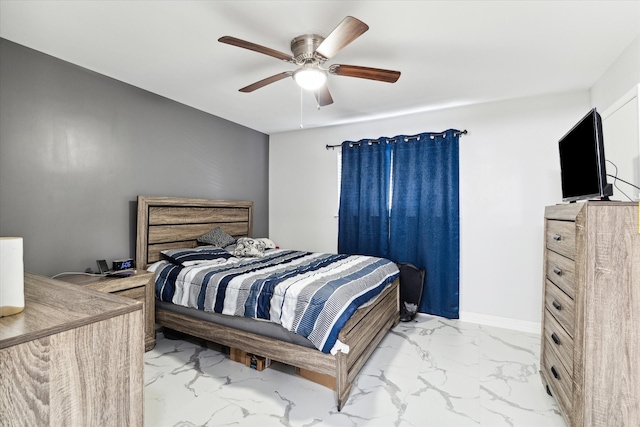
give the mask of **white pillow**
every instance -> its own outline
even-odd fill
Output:
[[[263,243],[265,247],[265,249],[274,249],[277,247],[275,243],[271,240],[267,238],[257,238],[259,239],[254,239]]]
[[[236,242],[236,247],[234,251],[233,250],[233,255],[239,257],[262,257],[266,248],[264,242],[261,241],[261,239],[255,239],[243,237],[244,238],[239,238]]]

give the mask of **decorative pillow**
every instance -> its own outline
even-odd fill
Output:
[[[204,246],[196,248],[176,249],[161,251],[162,258],[174,264],[181,266],[187,266],[208,263],[223,263],[228,259],[233,257],[233,255],[223,249],[210,246]]]
[[[223,248],[232,244],[236,241],[234,238],[225,232],[219,227],[216,228],[201,236],[197,240],[197,242],[206,244],[221,248]]]
[[[261,242],[265,245],[265,249],[273,249],[277,247],[275,243],[271,240],[267,238],[258,238],[260,239],[255,239]]]
[[[249,238],[243,237],[245,238],[239,238],[236,242],[236,247],[233,253],[234,256],[243,257],[262,257],[266,248],[264,242],[261,241],[261,239],[255,239]]]

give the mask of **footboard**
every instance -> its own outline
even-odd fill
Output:
[[[172,312],[156,307],[156,324],[196,337],[279,361],[283,363],[336,378],[337,407],[341,410],[348,398],[352,383],[358,373],[384,336],[399,320],[399,282],[397,278],[380,296],[374,303],[357,311],[347,323],[338,336],[340,340],[351,348],[348,354],[339,352],[335,355],[326,354],[316,349],[309,348],[202,320]]]
[[[156,307],[156,324],[193,336],[217,343],[222,345],[252,353],[291,365],[328,375],[335,376],[336,372],[336,359],[333,355],[323,353],[316,349],[305,347],[252,333],[198,319],[166,310]]]
[[[338,398],[338,409],[342,408],[348,397],[353,381],[372,353],[389,330],[399,323],[399,279],[396,279],[373,304],[357,311],[342,329],[339,335],[339,340],[349,345],[350,349],[348,355],[340,352],[336,355],[337,359],[337,371],[336,382]]]

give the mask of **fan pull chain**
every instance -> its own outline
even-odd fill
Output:
[[[303,91],[304,90],[300,89],[300,129],[302,129],[304,128],[303,123]]]

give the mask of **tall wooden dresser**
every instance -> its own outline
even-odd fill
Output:
[[[548,393],[555,397],[569,426],[640,426],[640,243],[638,203],[594,201],[551,206],[545,208],[544,295],[541,358],[541,376]]]

